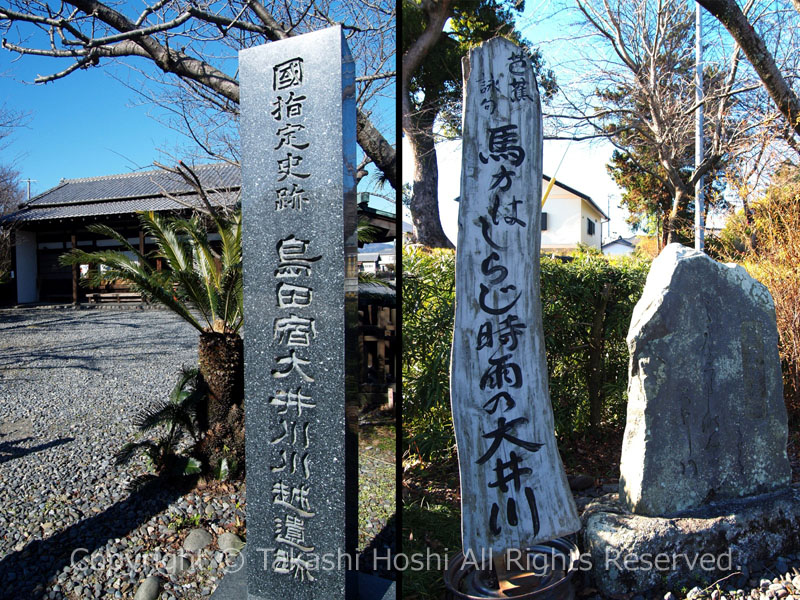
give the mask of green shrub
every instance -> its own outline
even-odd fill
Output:
[[[592,251],[579,251],[569,260],[541,258],[541,282],[544,330],[550,383],[550,393],[555,415],[556,431],[559,436],[586,430],[590,426],[622,427],[625,420],[628,354],[625,340],[634,305],[641,295],[650,262],[626,257],[610,260]],[[424,460],[436,460],[452,455],[454,445],[449,399],[449,363],[453,324],[455,255],[453,251],[406,248],[403,257],[403,407],[406,450]]]
[[[577,252],[569,262],[551,258],[541,258],[541,287],[544,329],[550,387],[550,395],[553,406],[557,433],[562,435],[599,426],[622,427],[625,421],[628,357],[626,338],[634,306],[641,296],[650,262],[626,257],[611,259],[589,252]]]
[[[128,488],[135,490],[160,477],[176,479],[200,473],[201,464],[199,459],[179,453],[178,447],[183,437],[188,434],[196,443],[197,439],[197,408],[206,400],[207,391],[201,380],[199,370],[192,368],[184,368],[168,399],[150,407],[143,409],[133,418],[139,437],[152,432],[161,433],[157,439],[145,438],[135,442],[127,442],[115,455],[115,463],[119,466],[127,463],[138,454],[144,454],[145,462],[149,472],[134,478]]]
[[[433,250],[418,248],[403,248],[403,261],[402,315],[403,319],[403,409],[405,438],[411,452],[429,459],[433,457],[442,458],[454,448],[453,436],[449,405],[449,371],[455,296],[454,278],[455,266],[455,253],[450,250]]]

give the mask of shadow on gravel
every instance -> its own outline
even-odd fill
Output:
[[[388,580],[397,580],[397,572],[393,565],[396,552],[397,543],[396,515],[392,515],[383,528],[362,551],[358,556],[359,571],[372,574]]]
[[[93,364],[97,361],[94,357],[97,352],[103,352],[103,360],[107,362],[124,360],[136,362],[163,357],[163,351],[158,349],[148,350],[141,350],[151,348],[153,344],[151,340],[113,340],[107,343],[86,343],[60,344],[58,352],[49,350],[30,351],[32,350],[5,351],[0,361],[0,370],[35,371],[41,370],[74,369],[96,372],[100,372],[101,368]]]
[[[167,508],[170,504],[191,489],[190,484],[182,487],[169,486],[159,478],[134,492],[128,497],[95,516],[87,518],[44,540],[34,540],[19,551],[12,552],[0,560],[0,600],[28,600],[46,596],[47,583],[74,559],[75,563],[115,538],[123,538],[139,526]],[[73,576],[73,583],[79,583]]]
[[[28,437],[0,443],[0,464],[31,454],[74,441],[75,437],[63,438],[55,440],[29,448],[19,447],[19,444],[36,439],[32,437]]]
[[[4,310],[0,315],[0,329],[5,330],[23,328],[27,326],[26,321],[30,318],[26,315],[20,314],[11,314],[10,311]]]
[[[0,363],[0,371],[7,370],[12,370],[18,373],[27,371],[29,372],[45,370],[55,370],[68,368],[96,372],[100,371],[99,367],[90,366],[86,364],[75,364],[75,360],[82,360],[81,357],[69,356],[65,356],[49,353],[43,353],[33,354],[27,352],[23,355],[18,356],[13,353],[8,353],[3,357],[9,359],[8,363]],[[69,365],[59,364],[46,365],[36,364],[30,362],[42,359],[57,361],[72,361]]]
[[[22,309],[16,313],[12,313],[13,309],[0,311],[0,330],[25,329],[43,329],[48,326],[52,325],[67,326],[75,324],[76,318],[74,314],[65,314],[58,317],[51,317],[35,313],[30,310]]]

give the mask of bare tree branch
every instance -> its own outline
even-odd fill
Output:
[[[703,101],[698,103],[694,98],[693,69],[693,12],[677,0],[577,0],[577,8],[595,43],[588,46],[583,58],[593,67],[582,71],[592,73],[580,82],[584,92],[572,90],[559,97],[560,104],[547,115],[556,133],[549,132],[548,139],[575,139],[605,137],[620,151],[618,160],[625,162],[659,182],[672,196],[668,227],[674,228],[680,212],[685,211],[693,195],[693,184],[703,175],[719,169],[723,162],[741,155],[754,131],[759,128],[760,116],[745,109],[745,99],[761,87],[750,78],[743,77],[739,65],[740,49],[735,47],[727,58],[720,50],[732,45],[719,44],[708,64]],[[706,111],[706,154],[696,169],[693,165],[694,114],[701,105]],[[749,0],[746,10],[754,10],[754,0]],[[656,162],[649,164],[641,160],[645,155]]]
[[[358,0],[342,3],[331,0],[317,0],[303,5],[272,3],[269,8],[257,0],[232,0],[214,5],[192,3],[182,8],[167,0],[157,0],[130,18],[124,14],[128,7],[96,0],[67,0],[52,7],[37,0],[17,0],[14,10],[0,7],[0,27],[21,37],[16,40],[3,39],[3,47],[18,54],[74,59],[73,63],[54,73],[37,77],[35,83],[55,81],[81,69],[99,65],[102,59],[145,58],[166,75],[160,83],[169,85],[171,77],[185,84],[177,87],[180,92],[192,95],[207,107],[200,110],[201,118],[209,108],[229,112],[235,119],[240,90],[236,77],[227,73],[204,44],[220,42],[236,50],[263,42],[280,40],[334,23],[340,23],[356,45],[354,55],[371,62],[366,73],[358,76],[358,143],[392,186],[397,182],[395,148],[387,141],[376,122],[371,103],[394,84],[395,70],[390,65],[396,52],[394,45],[395,2]],[[47,32],[50,44],[32,45],[29,40],[39,40],[38,36],[25,37],[12,23]],[[276,11],[283,11],[284,18],[276,18]],[[387,127],[395,125],[393,118]]]
[[[742,49],[763,83],[770,96],[796,133],[800,135],[800,100],[795,92],[790,88],[780,71],[771,52],[767,48],[765,42],[748,21],[745,15],[734,0],[698,0],[698,3],[711,13],[730,33]]]

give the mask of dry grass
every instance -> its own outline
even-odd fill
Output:
[[[780,337],[780,353],[783,364],[784,384],[784,393],[791,422],[800,424],[800,182],[797,178],[783,176],[771,187],[763,198],[752,204],[749,220],[741,213],[730,221],[723,235],[723,258],[741,263],[751,275],[770,289],[775,304],[777,324]]]

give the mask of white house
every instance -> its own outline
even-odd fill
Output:
[[[541,228],[541,254],[557,254],[576,249],[579,243],[602,249],[601,223],[608,223],[609,218],[589,196],[556,180],[542,209]],[[544,194],[552,178],[543,175],[542,193]],[[459,203],[460,196],[453,200]]]
[[[359,251],[358,258],[359,271],[365,273],[374,274],[384,272],[394,272],[396,263],[396,254],[394,242],[390,243],[365,244]]]
[[[618,238],[607,241],[602,245],[602,250],[604,255],[632,255],[639,240],[637,236],[626,237],[619,236]]]
[[[608,217],[589,196],[556,180],[542,209],[541,253],[557,253],[576,249],[578,242],[601,249],[601,224],[608,221]],[[543,194],[550,182],[550,177],[543,175]]]

